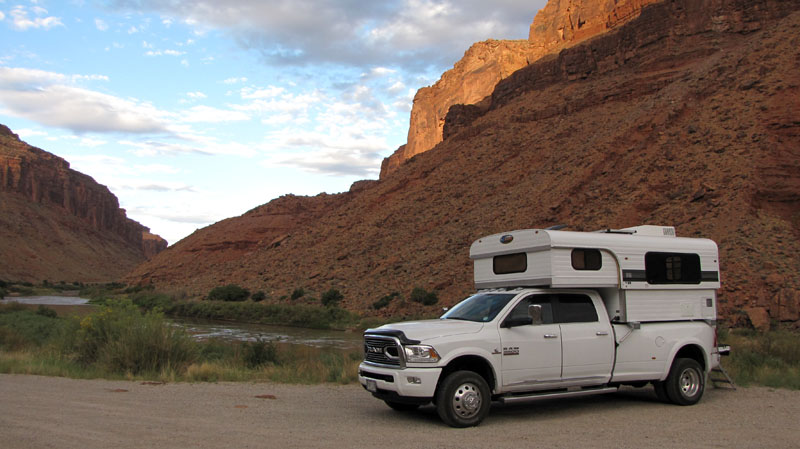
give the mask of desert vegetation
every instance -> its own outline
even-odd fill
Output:
[[[238,343],[214,340],[198,341],[191,338],[182,328],[171,325],[159,310],[143,311],[131,301],[116,301],[85,317],[60,318],[49,308],[32,309],[18,304],[0,305],[0,372],[49,375],[83,378],[117,378],[165,381],[273,381],[290,383],[353,382],[357,380],[357,366],[361,359],[360,352],[347,353],[330,349],[306,348],[264,340]]]

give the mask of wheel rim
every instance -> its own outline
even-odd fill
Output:
[[[452,401],[453,410],[460,418],[467,419],[474,417],[480,410],[482,402],[481,394],[477,386],[472,383],[465,383],[456,388]]]
[[[692,398],[699,393],[701,386],[701,381],[699,373],[695,369],[688,368],[681,373],[679,386],[681,394],[687,398]]]

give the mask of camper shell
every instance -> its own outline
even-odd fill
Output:
[[[577,232],[548,229],[525,229],[487,236],[475,241],[470,248],[470,256],[474,261],[474,277],[476,290],[529,287],[568,288],[590,288],[599,291],[612,323],[700,320],[716,321],[716,289],[720,287],[718,247],[710,239],[676,237],[674,226],[639,226],[624,229],[589,232]]]

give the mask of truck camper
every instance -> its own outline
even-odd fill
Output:
[[[716,346],[716,291],[720,286],[718,250],[713,240],[677,237],[672,226],[639,226],[617,230],[578,232],[549,229],[526,229],[486,236],[474,242],[470,249],[477,292],[434,320],[388,324],[365,332],[365,358],[359,369],[359,379],[364,388],[396,410],[410,410],[433,401],[441,418],[452,427],[476,426],[487,416],[492,401],[510,403],[611,392],[623,385],[643,386],[651,382],[659,399],[681,405],[692,405],[702,398],[707,373],[719,365],[719,357],[728,350]]]

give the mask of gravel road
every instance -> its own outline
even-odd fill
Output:
[[[340,386],[323,385],[305,386],[262,383],[182,383],[154,385],[140,382],[72,379],[19,375],[0,375],[0,446],[4,448],[131,448],[135,447],[262,448],[525,448],[529,447],[570,448],[716,447],[725,448],[797,448],[800,444],[800,391],[775,390],[766,388],[741,388],[736,391],[709,388],[697,406],[682,407],[657,403],[652,388],[626,389],[616,394],[510,406],[494,405],[488,418],[478,428],[452,429],[442,424],[432,406],[412,413],[396,413],[356,385]]]

